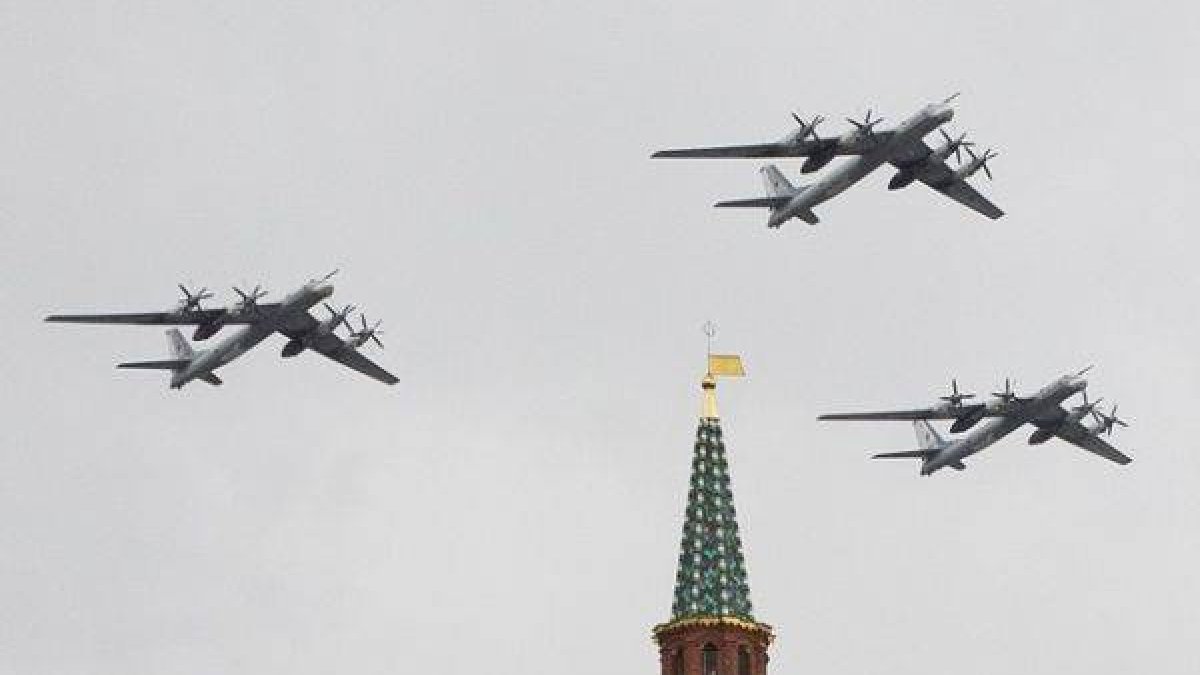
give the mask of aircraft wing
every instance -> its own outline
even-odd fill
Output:
[[[1093,434],[1078,422],[1063,423],[1054,433],[1057,437],[1077,447],[1119,464],[1124,465],[1130,463],[1132,459],[1119,451],[1097,435]]]
[[[967,207],[991,219],[997,219],[1005,213],[977,191],[965,180],[957,178],[945,162],[939,161],[927,162],[922,170],[917,173],[917,179],[928,186]],[[933,151],[921,140],[920,144],[928,154]],[[892,164],[903,171],[903,166],[893,159]]]
[[[958,416],[948,409],[928,408],[907,410],[857,413],[844,413],[824,414],[819,416],[818,420],[824,421],[843,420],[872,421],[909,421],[934,419],[943,420],[954,419]]]
[[[807,139],[800,141],[783,141],[760,144],[699,148],[661,150],[653,154],[651,158],[773,158],[804,157],[832,151],[835,156],[862,155],[887,142],[893,132],[889,131],[877,131],[873,137],[851,145],[844,145],[839,139],[827,138],[817,140]]]
[[[356,349],[346,345],[337,335],[326,332],[309,345],[309,349],[317,352],[332,360],[385,384],[391,385],[399,382],[398,378],[376,364]],[[280,332],[290,338],[301,338],[310,330],[317,327],[318,323],[306,312],[302,312],[295,319],[289,318],[287,324],[280,328]]]
[[[231,312],[223,308],[186,311],[175,311],[159,312],[63,315],[49,315],[44,320],[48,322],[102,324],[153,325],[199,325],[208,324],[218,319],[224,324],[242,324],[253,323],[261,317],[256,313]],[[279,307],[278,303],[258,304],[260,311],[268,314]]]

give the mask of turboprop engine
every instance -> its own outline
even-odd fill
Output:
[[[845,120],[855,128],[843,134],[839,141],[841,145],[849,147],[859,146],[863,141],[876,139],[874,127],[884,120],[880,118],[872,119],[872,110],[868,110],[863,121],[858,121],[851,118]]]
[[[961,165],[961,151],[976,144],[965,140],[966,134],[962,134],[956,139],[949,136],[944,129],[938,128],[945,142],[932,151],[926,158],[900,169],[889,182],[887,189],[894,190],[906,187],[916,180],[920,173],[932,164],[945,161],[953,154]]]
[[[990,180],[993,178],[990,170],[987,165],[987,162],[999,155],[988,148],[982,156],[978,156],[968,148],[964,148],[970,157],[970,161],[958,167],[955,171],[956,178],[963,179],[969,178],[977,172],[982,169]]]
[[[193,341],[202,341],[211,337],[219,331],[223,326],[223,322],[218,318],[210,322],[197,325],[192,336]]]
[[[956,378],[952,378],[950,395],[938,397],[955,416],[955,420],[950,428],[951,433],[957,433],[969,429],[981,420],[986,413],[986,405],[978,404],[964,405],[964,400],[976,398],[976,394],[960,392]]]
[[[197,291],[193,292],[180,282],[178,286],[183,295],[176,308],[177,313],[185,316],[200,313],[209,313],[202,305],[203,301],[215,297],[207,288],[202,288]],[[193,341],[202,341],[217,333],[223,326],[221,319],[226,312],[222,310],[210,320],[198,324],[192,336]]]
[[[310,331],[301,337],[292,339],[286,344],[281,352],[281,356],[286,358],[294,356],[302,352],[313,344],[315,340],[333,333],[338,325],[345,325],[353,333],[353,328],[348,322],[347,317],[355,308],[351,305],[347,305],[341,311],[336,310],[327,303],[323,304],[330,314],[329,318],[321,322]]]
[[[1083,404],[1072,408],[1060,422],[1051,426],[1041,427],[1032,434],[1027,442],[1031,445],[1037,445],[1043,443],[1052,438],[1061,427],[1065,425],[1078,422],[1088,415],[1099,418],[1095,408],[1103,399],[1099,399],[1089,402],[1086,391],[1083,394]],[[1098,433],[1101,429],[1088,429],[1094,434]],[[1111,424],[1108,427],[1111,432]]]
[[[835,156],[836,148],[831,146],[828,150],[823,150],[810,155],[808,157],[801,166],[801,173],[811,173],[817,171],[830,163]]]
[[[917,173],[915,168],[906,168],[898,171],[888,183],[888,190],[895,190],[908,186],[916,179]]]

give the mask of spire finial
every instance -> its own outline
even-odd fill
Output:
[[[743,377],[745,373],[739,355],[713,355],[712,350],[712,344],[717,332],[717,325],[711,321],[707,321],[703,327],[704,332],[707,337],[707,354],[706,373],[702,381],[703,396],[702,409],[702,418],[709,419],[715,419],[719,417],[717,410],[715,390],[718,376],[733,377]]]
[[[713,321],[709,320],[704,323],[703,327],[703,331],[707,338],[707,355],[711,356],[712,352],[712,344],[717,332],[717,326]]]

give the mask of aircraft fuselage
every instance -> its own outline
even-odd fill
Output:
[[[965,436],[952,441],[922,465],[921,474],[928,475],[946,466],[959,463],[965,458],[985,449],[1021,426],[1030,422],[1060,415],[1060,406],[1065,400],[1086,389],[1088,382],[1078,375],[1066,375],[1045,386],[1033,396],[1011,405],[1011,411],[1001,416],[992,418],[976,427]]]
[[[892,130],[892,134],[867,153],[852,156],[835,168],[826,176],[802,190],[788,204],[773,215],[770,222],[775,226],[799,214],[804,213],[842,193],[914,143],[920,140],[953,118],[955,111],[946,103],[933,103],[926,106]]]
[[[196,352],[188,366],[174,374],[170,384],[171,388],[178,388],[231,362],[264,340],[284,325],[289,317],[297,312],[303,312],[332,295],[334,287],[330,284],[310,282],[287,296],[277,307],[270,311],[264,310],[257,321],[247,324],[230,334],[210,349]]]

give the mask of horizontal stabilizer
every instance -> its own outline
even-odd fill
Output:
[[[936,454],[938,451],[934,449],[920,450],[880,453],[872,456],[873,459],[924,459]]]
[[[780,196],[778,197],[767,197],[725,201],[715,204],[715,207],[734,207],[757,208],[779,208],[787,205],[791,200],[792,196]]]
[[[191,362],[187,359],[171,359],[169,360],[131,362],[121,363],[117,365],[118,368],[135,369],[143,369],[170,370],[174,371],[181,370],[186,367]]]

